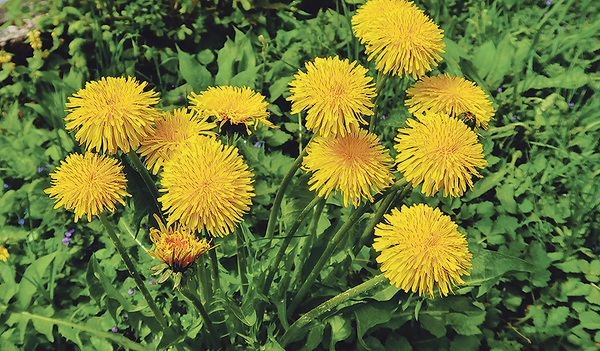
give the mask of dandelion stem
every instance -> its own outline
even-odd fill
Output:
[[[220,339],[210,319],[210,317],[204,308],[202,302],[197,298],[198,297],[189,290],[186,283],[186,287],[179,287],[179,292],[191,302],[200,314],[206,327],[209,339],[213,345],[214,349],[217,350],[221,348]]]
[[[138,173],[142,178],[152,196],[155,208],[155,212],[161,219],[165,223],[167,222],[164,217],[162,212],[160,209],[160,205],[158,201],[158,198],[160,195],[156,186],[147,169],[143,165],[137,154],[133,149],[126,154],[128,160],[130,164]]]
[[[200,255],[196,263],[197,271],[198,287],[200,292],[201,302],[204,304],[211,302],[212,291],[212,287],[211,282],[207,275],[207,270],[206,268],[204,255]]]
[[[112,226],[104,213],[100,213],[99,217],[113,243],[125,264],[130,274],[133,278],[138,288],[141,292],[143,297],[152,311],[157,321],[163,329],[168,327],[169,323],[158,307],[155,303],[154,300],[147,289],[139,273],[135,267],[125,248],[116,234]]]
[[[369,126],[369,133],[373,133],[376,127],[376,123],[377,113],[380,101],[380,94],[387,79],[389,75],[384,74],[379,70],[376,81],[376,94],[375,101],[373,109],[373,113],[371,116]]]
[[[346,222],[338,231],[330,242],[307,278],[293,300],[287,311],[289,317],[292,314],[299,304],[304,298],[324,266],[330,258],[334,250],[345,237],[349,230],[361,216],[365,213],[369,206],[369,203],[365,203],[353,211]],[[401,187],[406,186],[406,182],[403,177],[402,179],[396,182],[391,188],[386,191],[386,196],[389,194],[394,193]]]
[[[287,187],[298,169],[302,163],[303,158],[307,153],[305,149],[297,158],[288,171],[284,177],[280,185],[275,198],[273,205],[271,209],[268,223],[265,237],[268,239],[272,239],[274,235],[275,226],[277,222],[277,216],[281,206],[281,203]]]
[[[246,269],[246,265],[245,244],[243,236],[240,228],[236,227],[234,231],[236,236],[237,246],[237,260],[238,272],[240,277],[241,283],[241,290],[243,296],[247,293],[248,285],[248,279],[246,275],[247,270]]]
[[[209,255],[211,263],[213,281],[213,285],[215,290],[219,290],[221,286],[220,287],[219,266],[218,260],[216,254],[216,250],[209,250]]]
[[[383,283],[387,282],[388,280],[383,274],[379,274],[371,279],[332,298],[321,304],[296,320],[288,330],[282,337],[280,344],[284,348],[291,342],[298,340],[301,329],[312,321],[320,316],[324,313],[334,308],[340,304],[349,300],[374,288]]]

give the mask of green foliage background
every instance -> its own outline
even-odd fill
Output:
[[[206,296],[209,313],[226,333],[232,350],[281,350],[280,337],[299,316],[328,299],[379,274],[370,242],[359,248],[343,242],[303,303],[292,316],[286,318],[286,305],[334,233],[348,216],[338,197],[329,198],[317,223],[302,224],[279,269],[295,272],[292,281],[276,279],[267,297],[252,288],[275,255],[278,242],[262,240],[273,196],[286,172],[309,138],[297,116],[289,115],[288,84],[305,62],[332,54],[358,61],[375,72],[351,31],[349,19],[361,1],[314,2],[224,1],[58,1],[25,5],[13,0],[4,5],[9,11],[4,28],[36,13],[45,55],[35,54],[27,44],[11,43],[4,49],[14,54],[15,71],[4,63],[0,72],[0,182],[4,185],[0,199],[0,242],[10,250],[9,262],[0,262],[0,350],[66,349],[157,349],[179,342],[186,349],[197,350],[206,342],[202,323],[192,305],[171,290],[170,284],[148,286],[158,303],[175,324],[162,333],[138,292],[128,293],[135,286],[99,221],[73,223],[73,215],[61,209],[52,210],[53,203],[42,191],[49,186],[49,174],[69,152],[80,150],[64,129],[64,102],[86,82],[108,76],[133,75],[160,93],[164,110],[187,106],[186,95],[217,85],[249,86],[267,96],[272,121],[282,129],[260,129],[240,148],[255,174],[256,197],[242,227],[246,250],[249,288],[243,295],[236,266],[237,243],[232,237],[221,241],[217,253],[221,266],[221,296]],[[416,2],[445,32],[446,52],[436,74],[443,72],[468,78],[486,90],[498,111],[489,130],[481,132],[488,166],[472,191],[460,198],[424,197],[416,190],[405,203],[427,203],[450,215],[467,237],[474,256],[473,269],[465,285],[448,298],[423,299],[385,284],[364,298],[349,300],[309,323],[301,338],[285,347],[290,350],[598,350],[600,343],[599,235],[600,173],[600,125],[599,72],[600,34],[599,4],[593,0],[519,1],[447,1],[425,0]],[[143,202],[131,202],[111,218],[146,280],[154,260],[144,251],[150,248]],[[387,148],[408,116],[403,102],[409,81],[391,77],[382,91],[378,133]],[[305,176],[299,175],[284,198],[278,231],[284,233],[309,200]],[[70,246],[61,244],[65,231],[75,228]],[[361,235],[367,217],[354,227],[350,236]],[[304,246],[309,258],[304,268],[298,258]],[[269,303],[264,315],[256,315],[263,301]]]

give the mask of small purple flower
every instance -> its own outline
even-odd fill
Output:
[[[25,211],[24,210],[23,215],[26,215],[27,213],[27,211]]]
[[[172,85],[172,88],[175,88],[175,85]]]
[[[276,194],[275,193],[271,193],[270,196],[271,198],[275,198]]]
[[[498,92],[502,92],[503,90],[503,88],[502,87],[498,87],[497,91],[498,89]]]
[[[62,243],[64,246],[68,246],[69,245],[71,240],[72,240],[72,234],[74,233],[75,229],[73,228],[66,231],[62,240]]]
[[[515,115],[513,115],[510,117],[513,121],[517,119],[516,113]]]
[[[386,116],[384,115],[383,114],[380,118],[381,120],[385,120]]]
[[[98,218],[95,214],[94,216],[93,214],[92,219],[94,219]]]
[[[543,16],[547,16],[547,13],[544,13]]]
[[[132,295],[134,292],[134,290],[130,288],[127,293],[130,295]]]
[[[473,37],[472,42],[475,42],[475,38],[474,39]]]
[[[547,6],[551,5],[553,1],[554,0],[547,0],[546,3]]]
[[[7,189],[8,187],[9,189],[9,185],[7,184],[3,184],[3,188]]]
[[[598,196],[597,201],[600,201],[600,197],[599,198]]]
[[[38,167],[38,173],[41,173],[44,169],[44,167]]]
[[[19,225],[24,225],[25,221],[23,218],[21,219],[19,219],[18,222]]]
[[[126,320],[128,317],[128,315],[126,314],[123,316]]]
[[[592,251],[595,251],[596,248],[593,246],[591,248]]]
[[[571,107],[572,107],[576,104],[574,102],[570,102],[568,105]]]
[[[562,28],[565,28],[567,26],[565,25],[561,25]]]
[[[259,141],[255,143],[254,146],[254,147],[259,148],[265,144],[265,141]]]
[[[154,285],[157,283],[155,282],[152,280],[151,279],[148,283],[148,285]]]
[[[115,326],[110,330],[114,333],[117,333],[119,330],[117,326]]]
[[[180,99],[183,97],[180,95],[178,95],[177,98]]]
[[[143,226],[142,224],[142,228],[144,229],[148,229],[150,227],[144,224]]]
[[[45,168],[49,168],[52,166],[50,164],[46,164],[45,167]]]
[[[581,14],[578,14],[577,17],[581,17]]]

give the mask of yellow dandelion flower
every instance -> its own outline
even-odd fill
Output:
[[[367,47],[365,52],[368,56],[368,60],[373,60],[376,56],[376,69],[382,73],[402,76],[403,74],[410,75],[415,79],[421,77],[442,59],[438,53],[444,53],[443,32],[433,21],[411,2],[403,0],[371,0],[358,9],[351,21],[355,35]]]
[[[38,50],[42,48],[42,43],[40,37],[41,34],[39,30],[33,30],[28,33],[28,41],[33,50]]]
[[[472,188],[473,183],[472,176],[481,177],[476,168],[484,168],[488,162],[484,159],[483,148],[478,141],[478,136],[461,121],[455,118],[437,114],[429,114],[421,117],[421,121],[407,120],[408,128],[400,129],[397,138],[395,148],[398,152],[396,159],[398,166],[398,171],[403,173],[406,179],[416,186],[423,181],[422,193],[431,196],[444,188],[443,197],[450,196],[454,197],[462,195],[467,187]]]
[[[76,223],[83,215],[87,215],[89,221],[93,220],[91,216],[97,215],[107,210],[114,212],[116,202],[126,205],[121,197],[132,196],[126,192],[126,179],[122,171],[122,167],[117,160],[106,156],[93,153],[86,153],[85,155],[77,154],[69,154],[54,173],[50,173],[51,179],[51,187],[43,191],[56,200],[55,209],[63,206],[68,210],[74,209]]]
[[[159,110],[149,106],[159,102],[158,94],[152,90],[147,92],[143,92],[146,82],[139,83],[133,78],[119,78],[107,77],[97,81],[88,82],[85,87],[73,95],[66,104],[69,114],[65,117],[67,130],[77,130],[75,137],[80,144],[86,144],[86,151],[94,150],[100,153],[107,152],[112,155],[116,153],[118,148],[125,152],[138,147],[142,139],[151,132],[154,122],[160,115]]]
[[[473,268],[471,262],[472,255],[469,251],[466,239],[457,229],[457,225],[446,215],[442,214],[438,208],[434,209],[424,204],[418,204],[410,207],[402,206],[401,210],[394,208],[389,215],[384,215],[385,223],[379,223],[376,227],[373,248],[381,253],[376,259],[381,265],[380,269],[393,285],[407,291],[418,292],[420,296],[428,292],[434,299],[433,287],[437,286],[440,296],[447,296],[449,291],[453,293],[452,286],[466,283],[462,280],[461,275],[471,275],[465,270]]]
[[[2,245],[0,245],[0,261],[8,262],[7,261],[10,255],[7,249]]]
[[[447,73],[436,77],[425,77],[414,84],[407,91],[407,95],[409,99],[405,101],[405,105],[410,106],[408,112],[415,114],[421,114],[428,111],[450,115],[456,117],[466,113],[473,116],[475,128],[487,129],[489,121],[493,118],[495,111],[483,90],[472,82],[460,77],[451,76]]]
[[[307,146],[307,154],[303,161],[303,169],[313,173],[309,181],[310,191],[318,189],[318,196],[327,198],[333,190],[341,192],[344,202],[344,206],[348,206],[350,202],[357,208],[364,197],[373,202],[372,191],[378,193],[390,185],[393,180],[391,169],[393,165],[393,160],[383,146],[379,144],[377,136],[359,128],[358,132],[349,133],[344,136],[339,135],[335,138],[317,137]]]
[[[161,182],[163,194],[159,199],[168,216],[168,226],[177,221],[193,229],[200,230],[204,227],[213,236],[224,236],[230,233],[242,219],[242,215],[249,210],[254,189],[251,184],[253,175],[249,170],[235,147],[223,145],[220,141],[208,137],[200,136],[180,148],[170,160],[164,163]]]
[[[192,104],[192,108],[203,114],[214,117],[216,121],[220,121],[219,128],[227,124],[234,126],[243,125],[247,134],[250,136],[251,132],[248,126],[253,125],[255,129],[259,122],[266,126],[273,128],[277,128],[268,120],[269,114],[267,109],[268,103],[262,95],[247,87],[218,86],[220,87],[211,87],[198,95],[193,92],[187,97]]]
[[[172,227],[166,227],[156,214],[154,216],[159,225],[159,229],[153,228],[150,229],[150,237],[155,246],[154,251],[148,251],[150,255],[164,262],[164,264],[151,268],[158,271],[152,275],[157,275],[163,273],[158,283],[164,282],[172,275],[175,281],[174,288],[178,287],[181,280],[182,273],[197,260],[199,256],[213,248],[206,239],[198,239],[194,233],[190,228],[176,224]]]
[[[136,151],[145,157],[145,164],[148,169],[152,169],[153,174],[157,174],[163,163],[169,159],[175,150],[181,145],[187,143],[193,138],[201,134],[210,136],[216,133],[209,131],[217,126],[215,123],[207,122],[208,116],[200,119],[194,111],[189,111],[186,109],[175,109],[173,112],[165,111],[157,121],[153,129],[149,133],[141,142],[141,147]]]
[[[369,116],[373,115],[373,106],[372,99],[376,96],[375,87],[371,77],[367,76],[368,70],[360,65],[355,61],[351,63],[347,60],[340,60],[337,56],[333,58],[316,58],[314,62],[306,62],[306,74],[300,70],[295,76],[295,80],[289,83],[292,95],[286,99],[292,102],[291,114],[297,114],[306,109],[306,128],[323,137],[340,135],[344,135],[349,132],[356,132],[361,124],[368,124],[361,115]]]

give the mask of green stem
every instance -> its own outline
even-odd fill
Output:
[[[246,295],[248,288],[248,281],[246,273],[246,265],[245,244],[242,234],[241,230],[238,226],[234,231],[236,236],[237,244],[237,259],[238,273],[240,277],[241,281],[241,287],[242,295]]]
[[[371,203],[366,203],[361,206],[352,212],[349,218],[338,231],[330,242],[307,278],[296,295],[288,309],[288,317],[292,314],[299,304],[304,298],[324,266],[330,258],[333,252],[339,244],[346,236],[350,229],[355,223],[366,211]],[[400,187],[406,186],[406,182],[403,177],[402,179],[396,182],[391,188],[386,191],[386,196],[391,193],[395,193]]]
[[[277,222],[277,218],[281,205],[282,200],[288,185],[298,169],[302,163],[303,158],[307,153],[305,148],[304,150],[297,158],[284,177],[280,185],[275,198],[273,205],[271,209],[265,237],[270,240],[273,239],[275,226]],[[271,244],[267,244],[267,248],[268,246]]]
[[[299,255],[298,262],[295,268],[291,282],[291,287],[293,290],[298,283],[299,276],[301,276],[302,270],[306,261],[311,248],[316,239],[318,223],[326,201],[325,199],[321,199],[316,206],[309,227],[308,231],[309,235],[303,242],[301,251]]]
[[[212,344],[215,350],[221,349],[220,339],[211,321],[210,317],[204,308],[202,302],[197,298],[198,297],[189,290],[186,283],[186,285],[183,289],[180,285],[178,291],[192,303],[200,314],[203,320],[205,326],[207,330],[208,337]]]
[[[209,250],[209,254],[212,272],[213,284],[215,291],[221,289],[220,282],[219,269],[219,265],[218,260],[216,254],[216,250],[212,249],[214,250]]]
[[[287,233],[283,242],[276,256],[271,265],[263,286],[261,290],[264,295],[267,296],[270,289],[271,284],[276,272],[278,271],[279,264],[281,261],[289,244],[294,237],[294,235],[300,226],[303,221],[313,209],[322,198],[315,196],[311,202],[306,206],[296,219],[294,223]]]
[[[158,201],[160,195],[158,190],[154,181],[151,177],[146,167],[142,163],[137,154],[133,149],[126,154],[130,164],[142,178],[147,188],[150,192],[152,196],[155,208],[155,212],[161,219],[164,223],[168,222],[165,219],[161,210],[161,207]]]
[[[104,213],[100,213],[99,217],[115,246],[126,266],[130,274],[133,278],[138,288],[141,292],[143,297],[152,311],[157,321],[163,329],[168,327],[169,323],[155,303],[154,300],[147,289],[140,275],[136,269],[132,261],[125,248],[116,234],[112,226]]]
[[[196,263],[197,271],[197,276],[200,294],[201,300],[203,304],[210,303],[212,296],[212,287],[210,279],[208,277],[207,271],[205,263],[205,255],[200,255]]]
[[[383,274],[380,274],[363,283],[340,294],[332,298],[313,309],[295,321],[290,328],[282,337],[280,344],[284,348],[291,342],[298,340],[300,336],[301,329],[312,321],[320,316],[324,313],[349,300],[378,286],[379,285],[388,281]]]
[[[376,81],[376,94],[375,101],[373,109],[373,113],[371,116],[369,124],[369,132],[372,133],[374,132],[376,125],[377,112],[378,110],[380,99],[380,94],[387,79],[389,75],[381,73],[379,70]]]

